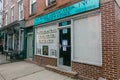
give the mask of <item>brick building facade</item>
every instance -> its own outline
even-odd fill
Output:
[[[48,65],[53,66],[59,68],[61,68],[68,71],[72,71],[77,73],[77,77],[84,80],[97,80],[95,79],[104,80],[119,80],[120,78],[120,28],[119,30],[120,22],[120,7],[116,1],[114,0],[93,0],[95,1],[89,0],[45,0],[14,0],[8,1],[10,0],[4,0],[3,5],[3,14],[4,12],[3,19],[3,26],[0,30],[4,35],[4,51],[15,50],[16,52],[16,50],[20,51],[21,56],[23,56],[26,58],[33,58],[35,63],[39,65],[47,67]],[[70,74],[65,72],[63,74],[67,75],[72,77],[71,72]],[[54,70],[52,70],[61,73],[58,71]]]
[[[84,80],[91,80],[96,79],[105,80],[103,79],[110,80],[119,80],[120,78],[120,45],[119,47],[120,40],[119,36],[120,12],[120,8],[118,4],[115,0],[100,0],[100,4],[98,8],[86,11],[85,12],[70,16],[57,19],[58,20],[53,20],[46,22],[35,24],[35,19],[44,16],[45,18],[45,14],[48,15],[48,14],[67,7],[72,5],[81,1],[77,0],[67,0],[61,1],[63,0],[58,0],[49,5],[45,2],[50,0],[35,0],[36,7],[36,11],[32,14],[30,14],[30,0],[26,0],[25,3],[26,4],[25,7],[26,14],[25,15],[26,23],[26,27],[33,26],[34,39],[34,52],[33,50],[34,57],[34,61],[35,63],[43,66],[50,65],[55,66],[61,68],[65,68],[66,70],[66,67],[61,67],[60,64],[65,65],[70,65],[66,63],[63,62],[67,60],[60,58],[61,54],[60,51],[59,46],[61,46],[59,40],[61,38],[59,34],[61,34],[60,32],[61,28],[56,29],[58,32],[54,33],[59,37],[54,38],[56,44],[48,42],[41,41],[41,39],[39,39],[40,35],[46,37],[44,31],[54,30],[54,28],[50,27],[53,26],[60,27],[60,25],[63,22],[71,20],[70,26],[74,26],[72,27],[71,28],[71,51],[70,49],[71,57],[70,70],[78,73],[78,77],[83,79]],[[91,49],[99,49],[97,50],[101,52],[96,52],[95,56],[90,56],[92,57],[90,59],[89,57],[92,52],[89,52],[89,50],[88,51],[88,56],[86,55],[84,55],[84,57],[81,53],[83,52],[79,52],[79,49],[82,50],[80,45],[80,49],[77,44],[81,43],[80,42],[78,39],[76,35],[81,36],[83,35],[77,35],[77,31],[74,32],[74,30],[80,29],[79,28],[75,28],[73,27],[77,27],[78,25],[86,26],[80,22],[84,21],[87,22],[91,22],[91,26],[93,20],[93,23],[97,23],[95,25],[100,27],[96,27],[95,29],[98,29],[97,33],[95,33],[99,35],[98,39],[99,41],[97,44],[99,43],[100,46],[96,46],[100,48],[91,48],[90,50],[91,51]],[[67,30],[63,28],[63,33],[65,33],[69,30]],[[69,50],[69,48],[63,47],[63,50]],[[65,45],[70,43],[66,43],[66,41],[63,41],[64,46]],[[46,53],[45,54],[44,49],[46,49],[48,53]],[[75,41],[79,41],[78,43],[74,42],[74,37],[75,39]],[[93,57],[93,61],[89,62],[88,59],[92,60]],[[96,45],[91,45],[91,47],[94,46]],[[83,59],[80,57],[81,56],[83,56],[83,57]],[[50,45],[48,46],[46,48],[46,45]],[[98,62],[95,62],[95,60],[97,61],[98,59]],[[84,50],[83,53],[86,53]],[[79,22],[81,23],[80,24],[77,23]],[[82,37],[83,39],[84,41],[84,37]],[[78,53],[81,55],[76,54]],[[49,39],[51,39],[50,36]],[[97,58],[97,59],[95,58],[96,56]],[[49,27],[50,29],[47,28]],[[67,29],[69,28],[68,26]],[[52,45],[54,46],[49,46]],[[52,50],[55,49],[57,50]],[[77,55],[78,55],[78,59],[77,56]]]
[[[4,36],[3,42],[4,52],[14,51],[20,54],[21,56],[22,58],[23,56],[23,52],[22,54],[23,48],[22,49],[23,42],[23,36],[24,38],[23,29],[21,29],[25,26],[24,15],[24,11],[23,7],[24,8],[23,4],[23,0],[10,0],[12,1],[6,0],[2,0],[3,2],[2,1],[3,6],[2,11],[2,27],[0,29],[1,32]]]

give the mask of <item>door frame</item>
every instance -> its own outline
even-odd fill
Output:
[[[26,58],[30,58],[28,56],[28,35],[32,34],[32,40],[33,38],[33,32],[29,32],[28,34],[27,32],[27,54]],[[33,56],[33,50],[32,53],[32,60],[33,58],[34,54]],[[33,43],[32,41],[32,45],[33,47]]]
[[[71,37],[71,52],[70,50],[71,54],[71,61],[70,59],[71,63],[71,66],[60,65],[59,63],[60,59],[60,55],[59,57],[60,53],[60,49],[59,51],[60,47],[59,40],[60,40],[60,36],[58,36],[58,49],[57,62],[57,66],[62,69],[69,70],[71,71],[72,69],[72,65],[73,53],[72,54],[73,49],[72,51],[73,47],[72,49],[73,43],[72,41],[73,39],[72,40],[73,36],[72,34],[73,32],[72,28],[73,30],[72,26],[73,28],[72,23],[73,25],[73,20],[71,18],[70,22],[71,20],[71,24],[69,25],[68,25],[61,27],[58,26],[58,35],[60,35],[59,30],[61,29],[70,28],[71,30],[71,35],[70,33]],[[59,23],[58,24],[59,26]]]

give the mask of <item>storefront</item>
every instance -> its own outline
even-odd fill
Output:
[[[95,66],[90,70],[93,70],[93,73],[96,73],[95,69],[99,71],[99,67],[103,66],[102,65],[102,55],[101,29],[101,13],[99,9],[99,0],[94,0],[96,1],[90,0],[85,0],[80,2],[79,2],[69,6],[47,14],[40,17],[34,19],[35,35],[35,55],[34,60],[37,64],[44,65],[50,65],[59,67],[63,69],[75,71],[79,73],[80,72],[76,70],[76,67],[82,67],[84,64],[87,68],[87,66]],[[82,70],[80,68],[81,72],[80,75],[82,72]]]
[[[24,25],[24,21],[14,21],[14,22],[2,28],[1,27],[1,31],[4,35],[3,44],[4,48],[4,52],[17,52],[15,53],[19,54],[18,58],[23,59],[24,57],[24,52],[23,54],[24,45],[23,47],[24,41],[24,30],[23,29]]]

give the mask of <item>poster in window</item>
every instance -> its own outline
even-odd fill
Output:
[[[67,34],[68,30],[67,32],[67,29],[63,29],[62,32],[63,34]]]
[[[62,44],[63,46],[67,46],[68,44],[68,40],[62,40]]]
[[[43,46],[43,50],[41,51],[43,51],[43,55],[48,55],[48,46]]]

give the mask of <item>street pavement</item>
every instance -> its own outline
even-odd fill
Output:
[[[6,64],[0,65],[0,80],[75,80],[73,79],[72,79],[66,76],[61,75],[51,71],[49,71],[42,67],[38,66],[34,64],[29,63],[22,61],[18,62],[17,62]]]
[[[1,64],[9,63],[10,61],[8,56],[6,59],[6,56],[0,53],[0,64]]]

